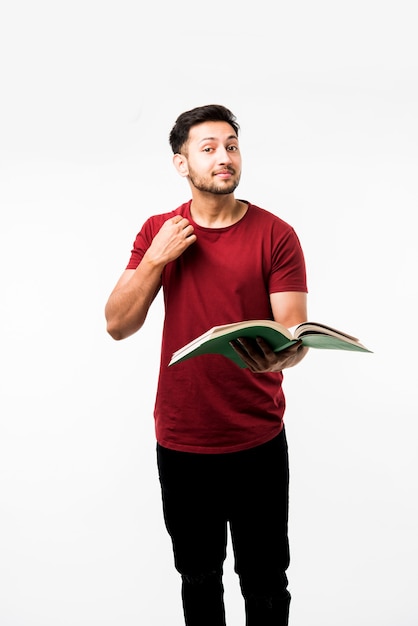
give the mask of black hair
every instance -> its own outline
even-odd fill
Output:
[[[180,153],[181,149],[188,139],[190,129],[194,126],[205,122],[214,121],[221,121],[229,123],[238,137],[239,125],[234,114],[227,108],[221,105],[212,104],[198,107],[183,113],[178,117],[169,135],[169,142],[174,154]]]

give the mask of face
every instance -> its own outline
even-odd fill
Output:
[[[191,128],[188,141],[181,155],[176,155],[178,158],[176,166],[181,175],[187,176],[191,185],[200,191],[216,194],[228,194],[233,193],[239,183],[241,172],[241,157],[239,149],[238,139],[232,127],[227,122],[206,122]]]

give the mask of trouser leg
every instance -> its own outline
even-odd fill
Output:
[[[186,626],[225,626],[225,615],[222,578],[223,564],[226,554],[226,521],[217,484],[220,473],[215,470],[216,460],[212,455],[196,455],[172,451],[158,446],[157,451],[165,523],[172,540],[175,564],[182,578],[182,599]]]
[[[225,626],[225,614],[223,598],[222,570],[207,572],[197,575],[190,575],[182,574],[182,597],[185,622],[186,626]]]
[[[290,595],[287,589],[287,578],[286,573],[289,563],[288,522],[288,487],[289,483],[288,460],[286,437],[284,431],[271,442],[242,454],[241,462],[236,466],[237,478],[232,496],[230,524],[235,556],[235,568],[240,578],[240,584],[246,607],[246,626],[287,626],[289,613]]]
[[[258,590],[252,586],[252,591],[246,591],[245,582],[242,586],[243,594],[245,598],[246,620],[246,626],[287,626],[289,618],[290,594],[286,588],[287,582],[283,584],[279,581],[277,587],[282,587],[281,591],[275,590],[268,590],[268,585]]]

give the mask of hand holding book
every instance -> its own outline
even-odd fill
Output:
[[[321,349],[357,351],[362,352],[372,352],[355,337],[324,324],[309,322],[304,322],[291,331],[279,323],[272,320],[251,320],[213,327],[178,350],[173,355],[169,365],[203,354],[221,354],[232,360],[241,367],[247,366],[230,343],[244,337],[255,339],[259,337],[263,338],[276,353],[302,341],[303,346]]]
[[[305,356],[308,350],[303,344],[301,340],[292,343],[286,348],[278,351],[274,351],[266,340],[261,337],[254,339],[246,337],[241,337],[238,339],[233,340],[229,343],[241,360],[245,367],[256,373],[273,372],[277,372],[294,366],[300,362]]]

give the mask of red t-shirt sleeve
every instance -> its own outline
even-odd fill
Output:
[[[156,227],[156,222],[158,218],[149,218],[144,224],[141,230],[136,236],[131,253],[130,259],[125,269],[134,269],[138,266],[151,243],[153,238],[158,230]]]
[[[286,235],[280,239],[279,243],[272,253],[272,264],[269,285],[269,293],[288,291],[295,291],[308,292],[307,285],[306,268],[304,256],[300,241],[294,229],[290,227]]]

